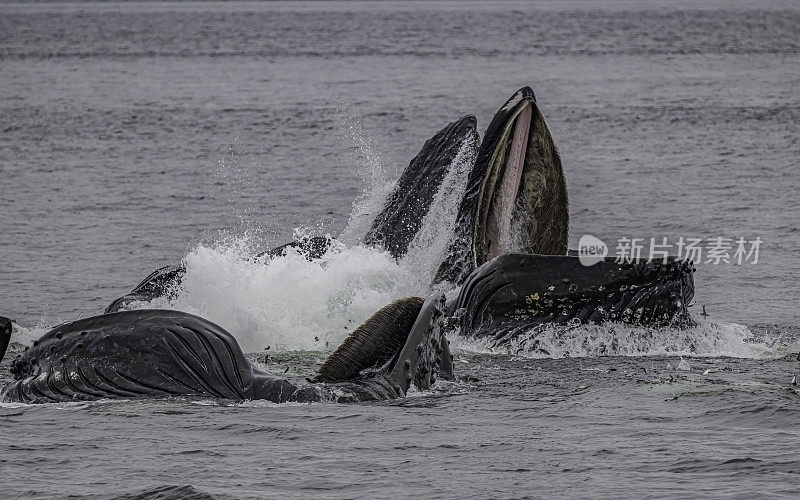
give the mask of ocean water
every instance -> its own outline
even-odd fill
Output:
[[[799,213],[800,5],[788,2],[548,1],[544,2],[92,2],[0,4],[0,314],[17,319],[16,350],[57,323],[97,313],[156,268],[184,260],[188,274],[175,300],[147,305],[179,308],[212,319],[233,333],[246,351],[273,371],[308,374],[361,321],[394,298],[429,292],[427,284],[446,244],[466,168],[457,164],[410,254],[399,262],[358,242],[393,182],[428,137],[448,122],[473,112],[482,132],[498,107],[521,85],[532,85],[562,155],[570,195],[571,247],[586,233],[601,238],[613,253],[620,238],[762,239],[758,263],[697,263],[694,315],[701,323],[688,331],[606,326],[546,330],[501,347],[453,335],[458,380],[398,401],[356,405],[229,404],[217,401],[119,401],[42,405],[0,404],[0,497],[248,498],[413,496],[450,497],[795,497],[800,491],[797,418],[800,394],[790,382],[799,369]],[[320,263],[292,255],[265,265],[247,259],[262,250],[307,234],[332,234],[341,243]],[[8,380],[8,360],[0,366],[0,380]]]

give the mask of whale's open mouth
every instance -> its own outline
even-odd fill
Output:
[[[568,228],[568,200],[566,182],[560,158],[545,119],[537,104],[533,90],[529,87],[522,87],[495,114],[482,139],[474,165],[468,176],[467,186],[459,208],[455,234],[446,258],[440,266],[434,279],[435,283],[446,281],[458,285],[476,268],[496,256],[511,252],[519,252],[546,255],[565,255],[567,250]]]
[[[476,168],[483,176],[477,201],[477,210],[473,233],[473,252],[476,266],[499,255],[514,251],[541,254],[565,254],[567,242],[568,212],[566,184],[560,159],[550,132],[530,87],[523,87],[497,113],[488,128],[480,148]]]
[[[354,331],[335,352],[330,355],[310,381],[316,384],[303,387],[293,396],[294,400],[304,402],[318,401],[355,402],[397,398],[405,394],[413,386],[421,390],[428,390],[439,378],[452,379],[452,356],[443,328],[444,296],[433,294],[426,300],[416,297],[410,297],[392,302],[377,312]]]
[[[515,120],[513,126],[508,128],[510,135],[503,145],[510,143],[505,153],[505,166],[503,170],[499,188],[495,191],[492,202],[489,207],[486,223],[485,242],[488,247],[487,252],[487,258],[492,258],[512,250],[512,241],[511,226],[513,213],[524,167],[524,162],[528,144],[528,134],[530,129],[532,112],[531,106],[524,106]]]

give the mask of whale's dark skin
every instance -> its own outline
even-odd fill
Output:
[[[0,360],[2,360],[5,354],[9,344],[13,329],[12,325],[12,321],[8,318],[0,317]]]
[[[106,314],[116,312],[136,301],[147,302],[160,297],[167,296],[173,291],[173,287],[179,283],[185,273],[185,267],[181,264],[162,267],[158,269],[149,275],[130,292],[125,295],[114,300],[107,306],[104,312]]]
[[[35,342],[33,346],[12,362],[11,372],[16,380],[7,388],[6,399],[24,402],[87,400],[102,398],[134,398],[144,396],[207,396],[231,400],[264,399],[279,402],[288,400],[295,388],[287,381],[255,370],[244,356],[233,336],[217,325],[205,319],[182,312],[163,310],[139,310],[121,312],[82,319],[56,327]]]
[[[456,317],[462,334],[477,337],[491,336],[500,341],[509,339],[541,323],[572,324],[601,323],[611,321],[650,326],[691,325],[687,307],[694,295],[693,268],[691,262],[672,259],[651,261],[638,259],[622,264],[609,257],[588,267],[575,256],[553,256],[522,254],[504,254],[484,264],[469,276],[452,308],[451,314]]]
[[[391,253],[392,257],[399,258],[405,255],[411,242],[416,235],[429,211],[431,203],[441,186],[443,179],[452,167],[454,160],[464,147],[464,161],[473,162],[477,151],[479,141],[475,116],[467,115],[456,121],[450,123],[425,143],[421,150],[404,171],[398,181],[395,189],[388,199],[382,212],[378,214],[364,240],[366,244],[382,247]]]
[[[266,373],[255,368],[245,356],[232,335],[211,321],[184,312],[165,310],[146,310],[125,311],[82,319],[58,326],[36,341],[33,346],[12,361],[11,372],[15,380],[4,389],[4,400],[31,403],[124,398],[207,397],[236,401],[251,400],[268,400],[276,403],[322,401],[355,402],[402,397],[412,384],[421,389],[428,389],[437,377],[451,377],[452,358],[441,328],[434,327],[441,314],[442,298],[432,297],[423,304],[421,299],[414,299],[412,306],[401,310],[401,314],[412,313],[410,330],[398,333],[402,339],[399,349],[366,361],[358,353],[336,351],[331,357],[340,356],[343,361],[332,365],[360,363],[348,378],[331,383],[309,383],[301,379],[290,379]],[[10,320],[0,317],[0,340],[7,344],[11,331]],[[392,321],[391,311],[404,301],[398,301],[381,310]],[[376,326],[387,327],[387,322],[378,317]],[[362,331],[368,341],[374,332]]]

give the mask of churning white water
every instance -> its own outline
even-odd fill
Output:
[[[425,296],[430,293],[430,282],[444,257],[453,234],[457,212],[470,168],[474,161],[473,145],[465,143],[454,158],[453,163],[432,203],[430,212],[404,258],[397,262],[387,251],[364,245],[360,242],[377,213],[382,209],[395,181],[381,156],[355,120],[350,120],[346,130],[361,154],[357,160],[364,187],[363,193],[354,201],[348,226],[325,255],[318,259],[308,259],[300,250],[292,250],[282,257],[254,259],[251,243],[247,237],[225,237],[214,243],[198,245],[182,259],[186,272],[180,284],[166,297],[130,304],[128,308],[171,308],[202,316],[222,326],[233,334],[246,352],[267,350],[334,350],[352,330],[383,306],[396,299],[412,295]],[[297,228],[293,237],[298,240],[312,236],[313,230]]]
[[[500,343],[493,339],[455,336],[452,345],[457,348],[474,352],[506,354],[531,358],[554,358],[613,356],[698,356],[707,357],[724,356],[742,358],[760,358],[774,353],[767,344],[769,338],[756,341],[748,328],[740,324],[701,320],[693,328],[648,328],[623,324],[583,325],[544,325],[532,328],[527,332]]]
[[[406,269],[394,262],[387,252],[364,246],[347,247],[337,242],[325,256],[309,261],[301,252],[291,251],[285,256],[269,260],[253,259],[234,241],[211,246],[198,246],[183,259],[187,271],[172,300],[160,299],[136,307],[162,307],[178,309],[207,318],[233,333],[245,351],[259,351],[268,347],[280,350],[325,350],[336,347],[357,326],[377,310],[397,298],[418,293],[414,278]]]

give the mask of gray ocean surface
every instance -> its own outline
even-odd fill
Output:
[[[694,313],[701,325],[687,332],[611,326],[545,332],[533,349],[532,338],[503,350],[454,336],[458,380],[399,401],[354,405],[281,405],[208,401],[118,401],[41,405],[0,404],[0,497],[181,498],[523,497],[796,498],[800,491],[800,393],[789,382],[798,370],[800,279],[800,4],[795,2],[567,1],[541,2],[124,2],[0,3],[0,312],[24,327],[7,357],[56,323],[98,313],[157,267],[184,261],[189,269],[183,294],[171,306],[199,314],[223,325],[270,370],[309,373],[351,328],[394,297],[424,293],[426,251],[400,264],[356,243],[363,225],[406,164],[437,129],[467,113],[476,114],[481,133],[499,106],[520,86],[532,85],[561,152],[570,194],[571,246],[590,233],[614,248],[620,238],[762,239],[757,263],[697,263]],[[255,268],[245,257],[301,234],[341,234],[346,250],[323,266],[297,258]],[[8,359],[0,367],[0,383],[8,379]]]

